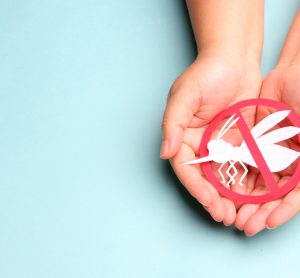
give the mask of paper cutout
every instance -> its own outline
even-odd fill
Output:
[[[200,147],[200,154],[206,148],[206,153],[201,158],[183,163],[183,165],[200,164],[210,181],[217,189],[221,193],[231,199],[241,201],[245,203],[260,203],[269,201],[281,197],[294,188],[296,184],[300,179],[300,170],[299,165],[294,176],[289,180],[285,186],[279,188],[274,179],[272,173],[281,171],[285,169],[293,163],[300,156],[300,152],[276,144],[297,135],[300,139],[300,120],[294,111],[285,105],[275,101],[263,99],[254,99],[240,102],[232,106],[218,115],[212,122],[206,131],[202,139]],[[242,195],[230,190],[230,186],[237,182],[236,178],[238,171],[237,166],[239,163],[242,167],[243,172],[238,182],[241,186],[248,172],[247,165],[255,167],[259,169],[270,192],[269,194],[257,196]],[[243,117],[239,110],[244,106],[263,105],[275,108],[279,111],[273,113],[263,119],[250,130],[247,126]],[[241,146],[235,147],[221,138],[236,124],[244,139]],[[211,134],[221,121],[232,113],[219,132],[216,139],[210,139]],[[218,180],[214,175],[210,166],[211,160],[221,164],[218,169],[219,176]],[[290,120],[294,126],[289,126],[271,130],[275,126],[286,118]],[[230,179],[227,182],[221,170],[229,163],[226,173]]]

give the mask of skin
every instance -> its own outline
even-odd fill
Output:
[[[199,167],[191,165],[185,167],[179,166],[180,163],[195,159],[201,136],[209,123],[218,113],[237,101],[258,97],[262,82],[261,73],[259,68],[263,39],[263,2],[258,0],[212,0],[208,1],[202,0],[191,0],[187,2],[199,53],[193,64],[177,78],[170,90],[162,124],[163,140],[161,150],[161,158],[170,160],[172,166],[179,179],[186,188],[204,207],[216,221],[222,221],[226,225],[232,225],[236,218],[236,209],[239,205],[219,195],[213,186],[205,180]],[[244,116],[249,125],[254,124],[254,116],[253,111],[244,111]],[[236,185],[235,190],[241,190]]]
[[[260,68],[259,68],[263,39],[263,1],[239,0],[228,1],[224,0],[191,0],[187,2],[199,53],[193,64],[176,79],[170,90],[162,124],[163,139],[161,149],[161,158],[169,160],[175,172],[182,183],[186,188],[204,207],[211,214],[212,218],[227,225],[235,224],[238,229],[244,230],[246,235],[253,236],[267,227],[276,228],[292,218],[300,209],[300,184],[284,198],[261,205],[243,205],[235,203],[221,196],[202,174],[199,165],[182,166],[179,164],[196,158],[202,134],[214,116],[232,104],[245,99],[261,97],[280,101],[291,106],[300,114],[300,97],[297,91],[300,86],[299,76],[300,72],[300,36],[298,31],[300,27],[300,13],[298,13],[288,35],[278,64],[262,83]],[[248,174],[243,188],[235,185],[231,188],[235,191],[256,194],[264,193],[264,183],[260,174],[252,169]],[[266,115],[266,111],[258,110],[256,114],[252,111],[246,109],[243,113],[249,127]],[[293,170],[287,170],[274,175],[279,184],[284,184],[291,174]],[[288,147],[300,150],[299,144],[295,141],[290,143]],[[229,135],[234,138],[234,134]]]
[[[291,27],[287,37],[280,57],[277,65],[264,80],[260,95],[261,97],[273,99],[279,101],[288,105],[296,111],[299,116],[300,112],[300,96],[299,94],[300,82],[299,78],[300,74],[300,37],[299,33],[300,23],[300,10],[299,10]],[[300,208],[300,183],[298,183],[295,189],[284,197],[278,200],[261,205],[245,205],[241,207],[237,214],[235,222],[236,227],[244,231],[249,236],[253,236],[267,227],[273,229],[278,227],[286,222],[299,212]],[[288,170],[276,175],[281,185],[293,174],[292,169]],[[288,147],[299,151],[299,142],[295,140],[290,142]],[[264,116],[264,111],[260,111],[257,116],[259,118]]]
[[[165,113],[163,125],[165,129],[174,129],[174,133],[177,137],[170,137],[170,152],[172,151],[176,154],[170,158],[171,165],[180,180],[187,189],[206,209],[216,221],[223,221],[225,225],[230,225],[234,222],[236,215],[236,209],[235,205],[231,200],[221,197],[212,185],[205,180],[198,165],[194,165],[180,166],[181,163],[195,159],[202,135],[207,126],[217,113],[223,110],[236,101],[258,97],[261,81],[261,76],[258,68],[243,61],[235,57],[226,57],[230,62],[223,57],[212,57],[199,58],[187,71],[185,71],[174,84],[175,87],[171,89],[168,102],[168,108]],[[252,113],[245,111],[244,116],[248,122],[253,122]],[[189,91],[188,97],[183,97],[186,93],[187,87]],[[234,189],[238,190],[242,188],[238,186]],[[175,120],[174,125],[170,120]],[[178,151],[174,148],[178,146]],[[168,132],[166,136],[170,136]]]

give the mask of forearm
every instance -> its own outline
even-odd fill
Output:
[[[300,63],[300,7],[291,26],[284,44],[284,46],[279,59],[278,64],[281,65],[285,65],[293,63]]]
[[[263,14],[264,5],[263,0],[187,0],[187,4],[199,53],[203,55],[210,53],[221,52],[225,53],[229,52],[233,52],[246,58],[250,62],[256,64],[260,63],[263,41]]]

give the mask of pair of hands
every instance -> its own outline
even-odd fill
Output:
[[[210,214],[214,220],[219,222],[223,221],[224,225],[228,226],[233,224],[239,229],[244,231],[246,235],[252,236],[266,228],[275,228],[281,225],[295,215],[300,210],[300,183],[296,188],[283,198],[263,204],[249,204],[239,205],[228,199],[219,195],[215,188],[208,182],[202,174],[199,165],[182,166],[181,163],[195,159],[203,133],[214,117],[220,112],[233,104],[242,100],[256,98],[266,98],[276,100],[286,104],[293,108],[300,115],[300,96],[298,91],[300,87],[300,64],[290,64],[278,65],[263,81],[259,66],[251,63],[238,54],[222,54],[199,55],[193,64],[181,75],[177,79],[172,86],[169,95],[162,125],[163,133],[163,139],[160,156],[164,159],[169,159],[174,170],[179,179],[186,188],[203,206]],[[266,190],[261,175],[257,172],[247,176],[246,186],[242,188],[238,185],[234,185],[231,189],[237,191],[246,190],[252,194],[261,194]],[[253,115],[253,111],[244,111],[243,114],[249,126],[254,125],[256,120],[261,115]],[[284,172],[276,175],[279,185],[284,184],[289,177],[290,173]]]

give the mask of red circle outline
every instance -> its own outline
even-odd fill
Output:
[[[200,164],[203,171],[207,178],[218,191],[220,193],[224,196],[230,199],[235,201],[239,201],[243,203],[250,203],[254,204],[265,203],[279,198],[285,195],[293,189],[294,189],[297,183],[300,179],[300,163],[299,161],[296,170],[294,174],[288,181],[288,182],[281,187],[266,194],[262,195],[255,196],[251,195],[243,195],[232,191],[224,186],[220,182],[213,173],[210,162],[205,162]],[[273,100],[267,99],[251,99],[247,100],[241,101],[231,106],[217,115],[209,125],[205,131],[202,138],[199,149],[200,158],[208,155],[207,144],[209,141],[213,132],[224,118],[232,115],[238,111],[242,108],[249,106],[254,106],[263,105],[269,107],[275,108],[279,111],[284,110],[292,110],[287,117],[292,123],[295,127],[300,127],[300,119],[297,115],[295,111],[288,106],[279,102]],[[298,137],[300,141],[300,133]]]

